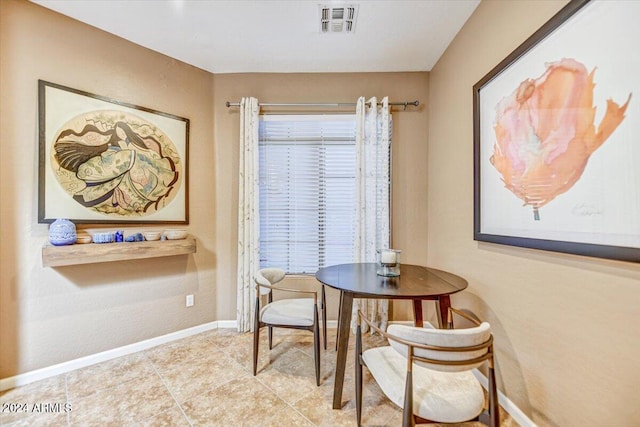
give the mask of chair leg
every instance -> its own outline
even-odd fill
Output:
[[[339,306],[338,311],[339,315],[338,316],[337,330],[336,335],[336,342],[335,349],[337,352],[338,348],[338,342],[340,326],[340,314],[342,311],[343,298],[343,294],[341,290],[340,295]]]
[[[490,366],[488,370],[489,382],[488,388],[489,406],[489,423],[490,427],[497,427],[500,425],[499,414],[498,402],[497,389],[495,378],[495,373],[493,367]]]
[[[259,334],[260,330],[259,313],[259,304],[258,306],[259,301],[256,301],[256,307],[254,323],[254,333],[253,356],[253,375],[256,376],[257,370],[258,353],[259,347]]]
[[[314,312],[314,355],[315,365],[316,383],[318,387],[320,384],[320,345],[319,326],[318,311],[316,306]]]
[[[321,292],[322,300],[322,312],[323,330],[323,334],[324,348],[326,351],[327,347],[327,327],[326,306],[326,300],[325,285],[322,285],[322,294]]]
[[[413,398],[412,373],[409,369],[407,372],[405,391],[405,395],[403,413],[403,420],[402,427],[414,427],[413,402]]]
[[[356,396],[356,404],[357,426],[360,427],[361,423],[362,409],[362,387],[363,383],[362,378],[362,362],[361,358],[362,352],[361,326],[358,323],[356,334],[356,346],[355,355],[356,359],[355,364],[355,374]]]
[[[273,344],[273,329],[270,325],[268,328],[268,337],[269,349],[272,350]],[[269,292],[267,296],[268,304],[271,304],[273,301],[273,292]]]

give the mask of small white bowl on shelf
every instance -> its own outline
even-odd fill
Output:
[[[165,237],[169,240],[174,240],[185,239],[187,236],[187,231],[183,229],[168,229],[164,231],[164,233]]]
[[[146,241],[155,241],[160,240],[161,236],[161,232],[157,231],[146,231],[142,233]]]

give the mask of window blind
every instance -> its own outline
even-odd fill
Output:
[[[266,115],[261,117],[259,129],[260,251],[260,268],[275,267],[282,268],[290,274],[312,274],[323,266],[353,261],[354,252],[355,184],[355,115]]]

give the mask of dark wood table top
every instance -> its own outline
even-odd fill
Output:
[[[319,269],[316,274],[316,279],[327,286],[356,295],[372,298],[415,299],[423,299],[452,294],[463,290],[469,285],[465,279],[451,273],[428,267],[406,264],[400,264],[400,277],[383,277],[376,274],[377,263],[351,263],[331,266]]]

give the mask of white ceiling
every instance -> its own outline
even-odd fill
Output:
[[[121,37],[153,50],[214,73],[267,72],[353,72],[430,71],[451,41],[477,6],[480,0],[364,0],[345,2],[314,0],[234,0],[32,0],[33,2]],[[320,34],[319,9],[320,4],[333,6],[355,4],[359,7],[354,34]]]

